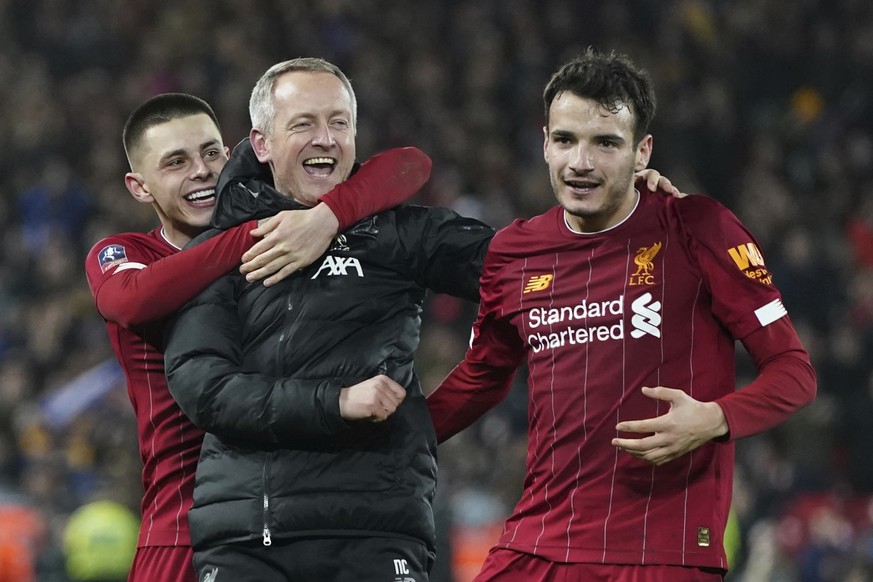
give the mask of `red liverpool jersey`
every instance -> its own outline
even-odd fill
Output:
[[[190,546],[187,514],[192,501],[194,478],[203,433],[184,416],[167,389],[164,369],[163,346],[164,318],[172,314],[211,282],[239,263],[239,257],[255,242],[248,232],[256,226],[251,222],[229,230],[203,244],[182,253],[162,236],[160,228],[147,233],[125,233],[103,239],[92,248],[86,259],[86,275],[100,313],[105,318],[111,344],[126,377],[128,393],[136,415],[144,492],[139,546]]]
[[[719,400],[735,391],[735,341],[787,317],[755,240],[728,210],[710,198],[696,196],[680,199],[644,192],[629,218],[604,232],[585,234],[570,230],[560,206],[530,220],[518,220],[494,236],[482,276],[480,312],[466,359],[428,399],[440,441],[469,424],[504,394],[515,367],[525,359],[529,369],[529,444],[524,489],[497,545],[556,561],[625,564],[663,564],[727,568],[722,539],[731,499],[734,452],[733,442],[711,442],[663,466],[650,465],[615,448],[610,441],[619,435],[634,439],[645,435],[616,433],[616,423],[663,415],[669,405],[642,395],[641,386],[680,388],[699,401]],[[774,424],[771,417],[759,426],[730,426],[738,437]],[[730,425],[730,405],[722,404]]]

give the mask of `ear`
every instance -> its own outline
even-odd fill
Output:
[[[135,172],[128,172],[124,178],[126,187],[134,198],[139,202],[150,204],[154,202],[154,198],[150,193],[142,175]]]
[[[543,134],[544,138],[543,149],[544,160],[548,163],[548,157],[547,150],[549,142],[549,138],[548,127],[544,125],[543,130]]]
[[[269,153],[269,149],[266,142],[267,138],[266,134],[261,130],[257,128],[252,128],[250,131],[249,139],[254,152],[258,160],[262,163],[268,163],[270,160]]]
[[[648,165],[652,153],[653,139],[652,134],[648,134],[638,143],[636,150],[635,171],[640,171],[645,169]]]

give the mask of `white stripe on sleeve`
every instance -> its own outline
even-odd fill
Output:
[[[771,302],[755,310],[755,314],[762,327],[770,324],[784,316],[787,315],[787,311],[783,305],[780,299],[777,298]]]
[[[141,263],[135,262],[126,262],[121,264],[115,269],[115,273],[130,269],[143,269],[147,266]]]

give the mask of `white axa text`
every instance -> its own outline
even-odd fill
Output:
[[[341,276],[350,275],[349,271],[355,271],[358,277],[364,277],[361,265],[357,258],[351,257],[335,257],[329,254],[323,262],[316,273],[310,279],[316,279],[323,271],[328,270],[327,275],[330,276],[343,275]]]

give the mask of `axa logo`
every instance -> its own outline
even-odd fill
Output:
[[[542,291],[549,287],[553,279],[553,274],[544,274],[542,275],[535,275],[530,277],[525,286],[523,292],[525,294],[533,292]]]
[[[654,285],[655,282],[652,273],[654,269],[654,259],[662,247],[662,242],[657,242],[649,247],[642,247],[638,249],[634,258],[634,262],[637,267],[636,271],[629,277],[629,285],[633,286],[644,285]]]
[[[727,252],[738,268],[748,277],[757,280],[763,284],[772,285],[772,276],[769,272],[764,264],[763,255],[753,242],[749,242],[729,249]]]
[[[351,257],[336,257],[328,254],[316,273],[310,279],[316,279],[321,273],[326,272],[327,276],[345,276],[356,273],[358,277],[364,277],[363,271],[360,263],[357,258]]]
[[[660,325],[662,321],[660,311],[662,307],[660,301],[654,301],[652,295],[647,292],[642,295],[631,303],[631,311],[634,313],[630,321],[633,328],[630,335],[637,340],[645,335],[651,335],[657,338],[661,337]]]

